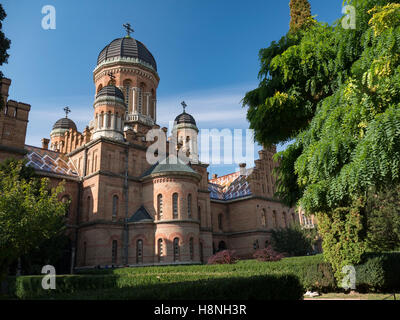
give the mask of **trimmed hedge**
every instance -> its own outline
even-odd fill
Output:
[[[355,267],[356,271],[356,286],[359,291],[365,292],[370,291],[391,292],[396,290],[400,290],[400,252],[394,252],[392,253],[367,254],[364,263]]]
[[[15,297],[26,299],[123,299],[150,300],[202,300],[211,299],[232,300],[236,299],[267,300],[301,300],[303,295],[303,287],[297,277],[290,275],[271,275],[225,278],[214,278],[194,276],[187,276],[185,280],[180,276],[164,276],[159,278],[152,276],[140,276],[134,277],[112,275],[58,276],[55,290],[43,290],[41,286],[42,276],[22,277],[14,278],[14,286],[11,286]]]
[[[231,265],[203,265],[181,266],[140,267],[100,270],[86,270],[80,272],[87,274],[95,274],[134,275],[152,275],[169,274],[173,273],[178,274],[194,274],[198,275],[207,274],[214,276],[219,274],[231,277],[273,274],[290,274],[298,277],[303,286],[304,291],[311,290],[318,290],[326,292],[336,287],[335,281],[330,267],[328,263],[324,262],[322,255],[313,255],[315,256],[295,257],[285,258],[279,261],[273,262],[262,262],[254,260],[243,260]]]
[[[322,263],[315,264],[308,267],[305,274],[303,281],[303,285],[306,290],[322,292],[326,293],[336,291],[337,287],[336,282],[332,268],[330,264],[326,262],[320,262]]]
[[[9,296],[25,299],[48,298],[52,297],[72,299],[85,297],[111,299],[165,299],[203,299],[192,293],[198,291],[200,295],[208,291],[207,298],[216,299],[222,295],[219,290],[226,291],[235,290],[243,285],[242,290],[225,296],[233,299],[246,298],[252,299],[255,294],[264,299],[291,299],[292,295],[284,292],[298,291],[293,279],[300,285],[303,293],[308,290],[323,292],[331,292],[340,290],[336,284],[330,264],[323,261],[322,254],[313,256],[285,258],[275,262],[261,262],[254,260],[239,261],[235,264],[221,265],[208,265],[141,267],[100,270],[87,270],[77,275],[69,275],[57,276],[57,290],[43,290],[41,286],[42,276],[9,277]],[[356,267],[357,284],[357,290],[361,292],[374,291],[389,292],[400,289],[400,253],[387,253],[383,254],[369,254],[365,256],[364,263]],[[276,284],[278,278],[284,284]],[[263,288],[259,290],[258,280]],[[159,293],[165,289],[165,295]]]

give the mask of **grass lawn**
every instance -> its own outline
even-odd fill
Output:
[[[364,294],[356,293],[352,294],[336,293],[329,293],[327,294],[323,294],[320,296],[312,298],[306,298],[303,300],[393,300],[391,301],[395,300],[400,301],[400,293],[396,293],[396,299],[395,299],[394,294],[372,293]]]
[[[298,299],[302,297],[303,291],[301,280],[310,266],[317,264],[323,260],[322,255],[314,256],[286,258],[276,262],[261,262],[254,260],[243,260],[231,265],[186,265],[162,266],[118,268],[118,269],[88,270],[76,275],[57,275],[56,283],[57,289],[52,292],[44,291],[41,287],[42,276],[25,276],[9,279],[12,284],[10,294],[23,299],[96,299],[122,299],[163,298],[158,293],[165,293],[164,299],[180,299],[184,298],[191,299],[191,294],[181,297],[183,292],[194,290],[198,297],[210,298],[223,297],[220,292],[224,288],[228,290],[238,290],[230,299],[237,297],[248,298],[259,295],[273,299],[285,299],[286,292],[293,297],[293,291],[299,292]]]
[[[0,296],[0,300],[13,298],[28,299],[106,300],[120,299],[139,300],[167,300],[242,299],[280,300],[293,299],[301,299],[306,290],[306,283],[317,283],[324,288],[323,292],[334,291],[335,285],[333,275],[320,277],[322,270],[316,267],[323,263],[322,255],[286,258],[276,262],[261,262],[254,260],[243,260],[231,265],[188,265],[137,267],[96,270],[88,270],[75,275],[57,275],[56,283],[57,289],[52,291],[42,289],[41,282],[43,276],[32,276],[10,277],[10,296]],[[312,298],[304,297],[305,300],[394,300],[393,294],[352,294],[331,293]],[[400,294],[395,298],[400,299]],[[231,292],[230,296],[225,292]]]

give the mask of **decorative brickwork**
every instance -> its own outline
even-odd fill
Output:
[[[241,171],[208,180],[207,164],[202,163],[184,164],[159,163],[153,166],[146,161],[146,150],[152,143],[144,141],[148,129],[160,128],[156,123],[156,95],[159,79],[156,69],[130,59],[114,57],[102,60],[93,73],[96,92],[93,121],[80,134],[73,121],[66,117],[59,120],[54,126],[49,139],[42,139],[42,148],[25,146],[26,128],[30,106],[9,100],[0,116],[0,161],[12,155],[26,158],[30,166],[34,167],[41,176],[49,177],[53,186],[65,180],[65,190],[60,197],[63,201],[72,200],[68,213],[68,234],[71,238],[75,268],[110,266],[196,263],[205,262],[214,252],[228,248],[236,251],[241,257],[251,257],[255,250],[266,247],[271,229],[287,227],[292,221],[299,221],[293,209],[284,207],[274,196],[275,179],[272,172],[276,165],[272,159],[276,148],[261,150],[253,168],[247,169],[241,164]],[[197,129],[194,118],[184,112],[173,131],[192,160],[197,160]],[[7,101],[10,80],[4,78],[0,90]]]

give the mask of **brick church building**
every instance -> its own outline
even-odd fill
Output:
[[[152,129],[168,130],[157,125],[157,88],[160,80],[155,59],[143,43],[128,35],[114,40],[100,52],[93,74],[95,97],[92,113],[92,120],[81,133],[68,115],[55,123],[48,139],[42,138],[42,148],[24,144],[30,105],[8,99],[8,90],[12,80],[2,78],[1,91],[5,106],[0,115],[0,162],[10,157],[25,158],[28,165],[33,167],[39,176],[48,177],[53,186],[65,180],[65,190],[60,196],[61,201],[71,201],[66,217],[69,236],[71,240],[71,262],[74,268],[147,265],[204,263],[215,252],[226,248],[235,250],[239,256],[250,256],[256,249],[265,247],[270,236],[270,229],[285,227],[299,219],[293,208],[286,207],[273,197],[275,181],[272,172],[275,165],[272,158],[276,150],[272,148],[260,151],[254,167],[247,170],[243,164],[240,171],[221,177],[214,176],[209,180],[207,169],[209,164],[198,162],[197,138],[198,130],[195,119],[185,111],[176,117],[172,133],[192,161],[188,164],[178,161],[161,161],[153,165],[149,164],[145,154],[152,142],[145,141],[146,133]]]

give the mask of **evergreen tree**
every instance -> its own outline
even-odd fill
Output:
[[[309,0],[290,0],[290,13],[291,17],[290,24],[290,31],[293,32],[297,31],[297,30],[302,28],[308,21],[311,17],[311,7],[308,1]]]
[[[4,64],[5,63],[7,63],[9,55],[8,56],[7,51],[10,47],[10,45],[11,41],[5,37],[5,35],[2,31],[2,21],[6,18],[6,14],[2,6],[2,4],[0,4],[0,66]],[[3,107],[3,99],[1,96],[1,92],[0,94],[0,111]],[[3,74],[0,70],[0,80],[3,78]]]

